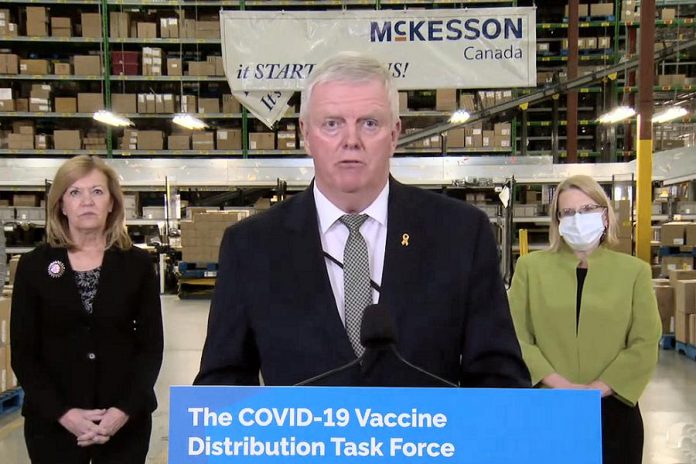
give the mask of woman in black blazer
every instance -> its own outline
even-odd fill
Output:
[[[48,196],[47,243],[22,256],[16,274],[12,302],[11,325],[12,366],[24,391],[25,439],[32,463],[70,464],[85,463],[144,463],[148,451],[152,413],[157,405],[153,388],[162,362],[163,334],[158,284],[149,254],[132,245],[125,228],[123,196],[116,172],[97,157],[79,156],[67,161],[59,168]]]

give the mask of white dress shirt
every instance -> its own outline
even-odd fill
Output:
[[[381,285],[386,243],[389,184],[387,183],[376,199],[367,208],[359,213],[370,216],[359,229],[368,246],[370,274],[372,281],[378,285]],[[319,190],[315,182],[313,191],[317,211],[320,236],[323,250],[342,264],[345,245],[349,235],[348,228],[338,219],[346,213],[329,201]],[[345,325],[344,308],[344,284],[343,269],[329,259],[325,258],[329,278],[341,319]],[[377,303],[379,299],[379,292],[372,288],[372,303]]]

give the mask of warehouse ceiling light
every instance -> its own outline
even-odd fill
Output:
[[[99,110],[93,114],[93,119],[108,125],[119,127],[125,127],[133,125],[132,121],[126,117],[120,116],[110,111],[106,110]]]
[[[599,122],[603,124],[611,124],[630,118],[636,114],[636,112],[633,108],[626,106],[620,106],[608,112],[601,115],[598,119]]]
[[[194,130],[199,130],[204,129],[208,127],[206,123],[199,119],[189,114],[178,114],[174,116],[173,121],[176,124],[187,129]]]
[[[456,110],[452,115],[449,120],[449,122],[454,124],[463,123],[467,121],[470,117],[471,116],[467,111],[463,110]]]
[[[666,109],[655,114],[652,119],[652,123],[663,123],[668,122],[685,116],[689,113],[684,107],[678,107],[674,106]]]

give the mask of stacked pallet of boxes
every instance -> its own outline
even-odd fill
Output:
[[[18,258],[13,258],[10,262],[9,282],[10,286],[5,288],[0,296],[0,395],[9,390],[15,389],[18,385],[17,379],[12,369],[10,359],[11,359],[10,338],[10,317],[11,299],[12,295],[11,290],[18,261]]]
[[[663,333],[667,334],[673,331],[677,342],[692,345],[696,345],[696,270],[670,270],[668,279],[653,279],[653,285],[657,298],[663,329]]]
[[[181,221],[182,261],[190,263],[217,263],[219,249],[225,229],[229,226],[248,216],[249,210],[238,211],[227,211],[204,212],[193,215],[191,220]]]
[[[696,245],[696,223],[686,222],[670,222],[662,225],[660,233],[662,275],[665,276],[672,270],[682,269],[693,269],[693,250]]]

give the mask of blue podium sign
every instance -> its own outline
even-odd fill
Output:
[[[171,387],[169,442],[169,464],[227,463],[287,463],[336,464],[361,462],[380,463],[566,464],[601,464],[601,430],[600,395],[598,391],[521,389],[385,388],[328,387]]]

